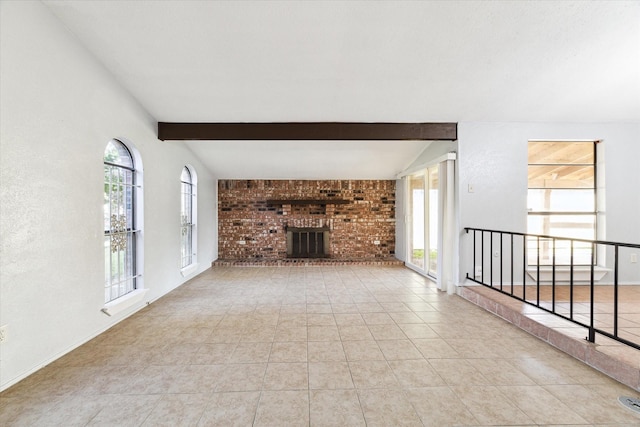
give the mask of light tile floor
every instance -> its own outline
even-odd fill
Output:
[[[214,267],[83,346],[0,394],[0,425],[47,426],[51,425],[158,426],[222,425],[257,426],[331,426],[568,425],[595,425],[640,426],[640,416],[616,402],[620,395],[639,397],[639,393],[614,381],[460,297],[438,292],[430,281],[403,267],[359,266],[312,267]]]

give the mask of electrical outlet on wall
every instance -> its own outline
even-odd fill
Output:
[[[476,266],[475,269],[475,277],[478,277],[482,275],[482,267],[480,266]]]
[[[631,253],[630,256],[630,262],[632,263],[636,263],[638,262],[638,258],[636,253]]]

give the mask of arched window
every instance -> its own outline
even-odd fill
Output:
[[[186,165],[182,170],[181,177],[181,223],[180,227],[181,239],[181,269],[185,269],[196,264],[196,247],[197,237],[195,232],[196,222],[196,180],[195,171]]]
[[[108,143],[104,153],[104,239],[105,261],[105,303],[110,302],[137,289],[136,246],[137,246],[136,229],[136,167],[132,153],[121,141],[114,139]]]

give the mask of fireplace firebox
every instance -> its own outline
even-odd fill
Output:
[[[286,231],[287,241],[287,258],[327,258],[329,254],[329,240],[330,232],[329,228],[300,228],[288,227]]]

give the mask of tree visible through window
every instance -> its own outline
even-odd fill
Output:
[[[195,198],[195,180],[191,170],[185,166],[182,171],[181,178],[181,269],[192,265],[195,261],[195,216],[194,212]]]
[[[121,142],[117,140],[111,140],[107,145],[104,154],[104,240],[105,262],[105,303],[112,301],[136,289],[136,261],[135,196],[136,188],[134,159],[128,148]]]
[[[528,233],[557,237],[585,239],[592,240],[596,238],[596,215],[597,211],[596,200],[596,141],[530,141],[528,151]],[[537,264],[539,255],[540,264],[551,265],[554,261],[558,265],[571,263],[572,252],[570,240],[555,241],[555,249],[551,239],[530,239],[528,247],[529,264]],[[591,263],[591,243],[573,242],[573,261],[575,265]]]

